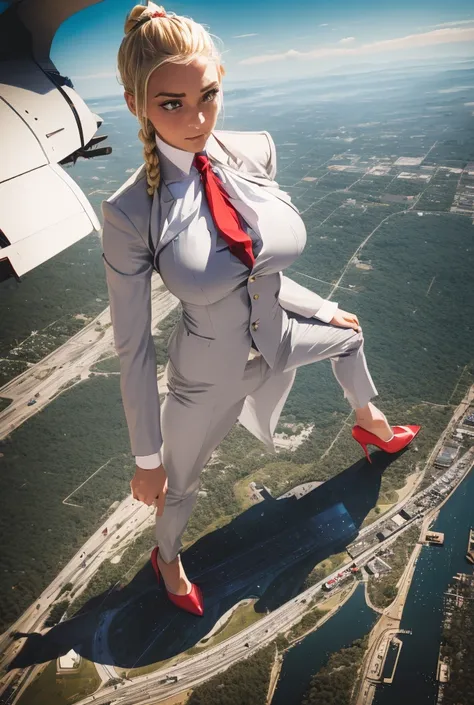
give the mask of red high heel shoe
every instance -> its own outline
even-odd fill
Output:
[[[392,453],[396,453],[400,451],[408,445],[413,440],[420,430],[422,426],[416,425],[396,426],[392,427],[393,435],[389,441],[383,441],[382,439],[358,425],[352,427],[352,437],[361,445],[365,452],[368,461],[372,463],[367,447],[368,444],[374,445],[385,452]]]
[[[191,591],[184,595],[178,595],[167,590],[166,585],[165,588],[169,599],[178,607],[184,610],[202,617],[204,610],[203,597],[200,589],[196,584],[192,583]],[[157,559],[159,550],[156,546],[152,551],[151,558],[152,565],[157,577],[158,583],[160,582],[160,572]]]

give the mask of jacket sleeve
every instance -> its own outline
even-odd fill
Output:
[[[272,137],[268,131],[263,132],[267,140],[268,144],[265,159],[266,162],[265,169],[268,176],[271,180],[274,180],[276,175],[277,169],[277,158],[276,147],[274,141]]]
[[[160,420],[160,407],[157,378],[156,354],[151,329],[151,278],[153,270],[152,255],[139,233],[126,214],[113,204],[104,201],[102,205],[103,217],[102,246],[115,346],[120,362],[120,383],[123,405],[129,433],[132,455],[141,456],[159,453],[162,443]]]
[[[278,296],[280,305],[285,309],[293,312],[308,318],[315,317],[327,323],[330,323],[338,307],[337,303],[323,298],[289,278],[280,273],[281,284]]]

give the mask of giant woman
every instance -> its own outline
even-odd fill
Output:
[[[136,469],[130,486],[134,497],[148,505],[156,504],[156,544],[151,557],[158,580],[163,579],[169,598],[181,608],[202,616],[206,599],[198,585],[190,582],[180,561],[181,539],[196,501],[202,468],[237,420],[273,450],[273,433],[299,367],[329,358],[335,376],[356,416],[352,433],[369,457],[368,443],[393,454],[408,445],[419,431],[420,426],[393,426],[371,401],[377,394],[364,354],[362,329],[357,317],[293,281],[283,273],[302,254],[306,241],[306,227],[289,195],[278,187],[275,143],[267,131],[227,131],[214,129],[223,104],[224,68],[214,39],[201,24],[151,3],[134,7],[128,15],[118,55],[118,66],[126,104],[140,124],[139,137],[143,143],[144,163],[103,205],[103,252],[115,343],[120,362],[121,392]],[[154,344],[151,332],[151,276],[157,270],[167,288],[181,301],[182,314],[168,341],[168,391],[160,409]]]

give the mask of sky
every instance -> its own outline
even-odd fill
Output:
[[[352,71],[359,66],[366,70],[410,62],[442,62],[448,58],[461,60],[474,57],[474,6],[471,0],[349,0],[242,0],[231,2],[220,0],[188,0],[165,5],[165,9],[191,18],[202,24],[221,40],[222,59],[226,70],[225,84],[230,88],[244,83],[265,82],[271,83],[289,79]],[[131,0],[103,0],[97,4],[81,11],[64,22],[57,32],[52,45],[51,58],[60,72],[72,80],[77,91],[85,99],[124,94],[117,77],[116,56],[122,38],[125,18],[135,3]]]

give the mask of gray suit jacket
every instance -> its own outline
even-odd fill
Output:
[[[104,219],[102,236],[103,252],[116,350],[120,360],[122,396],[133,454],[143,456],[157,452],[161,449],[160,410],[156,374],[156,358],[151,331],[151,276],[156,266],[158,253],[188,225],[196,214],[186,212],[180,199],[174,199],[166,184],[178,179],[178,168],[161,154],[161,185],[152,198],[148,195],[144,164],[102,206]],[[258,280],[258,301],[251,300],[251,321],[256,321],[252,333],[236,342],[227,336],[210,340],[189,334],[180,322],[171,335],[168,346],[169,358],[187,379],[211,383],[225,379],[230,367],[238,374],[242,373],[248,359],[252,337],[271,368],[274,364],[277,352],[285,332],[287,320],[285,309],[309,317],[316,316],[326,300],[279,273],[260,276],[255,268],[251,275]],[[207,143],[206,150],[210,160],[221,168],[231,183],[233,174],[259,185],[297,210],[288,194],[280,190],[274,178],[276,173],[276,154],[274,142],[268,132],[242,132],[214,131]],[[239,419],[251,432],[274,451],[272,435],[294,379],[295,371],[283,373],[277,371],[246,401]],[[222,315],[228,319],[232,314],[232,300],[229,296],[227,309],[223,306]]]

